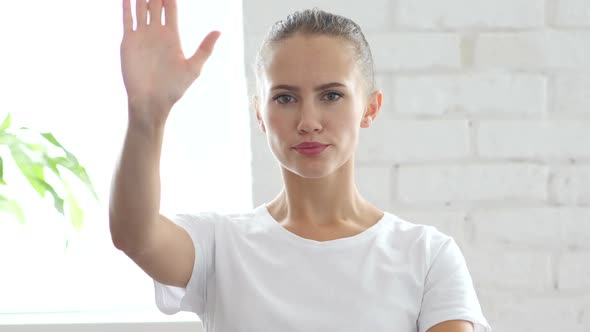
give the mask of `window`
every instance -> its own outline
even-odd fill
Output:
[[[85,213],[83,231],[75,234],[64,217],[56,212],[50,194],[44,200],[32,189],[10,158],[4,158],[5,174],[10,197],[17,198],[25,211],[27,225],[21,225],[0,213],[0,322],[30,322],[33,317],[57,317],[64,322],[137,319],[143,321],[198,320],[194,314],[167,316],[158,312],[155,305],[152,279],[112,245],[108,225],[108,207],[111,179],[121,150],[127,123],[126,95],[121,73],[119,47],[123,35],[121,1],[54,1],[31,0],[6,2],[3,6],[4,17],[0,22],[2,50],[0,57],[0,117],[12,112],[13,128],[25,126],[40,132],[51,132],[63,146],[75,154],[88,173],[100,198],[98,204],[77,179],[63,171],[76,193]],[[242,10],[240,0],[224,0],[204,3],[199,1],[178,0],[180,37],[186,58],[191,56],[209,30],[221,30],[222,34],[202,73],[172,110],[166,127],[161,164],[161,213],[170,216],[177,212],[237,210],[251,207],[251,186],[249,116],[243,53]],[[0,145],[0,156],[9,157],[8,149]],[[69,248],[64,247],[69,238]]]

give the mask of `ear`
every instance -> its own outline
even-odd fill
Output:
[[[258,96],[254,95],[252,99],[252,104],[255,111],[255,114],[260,127],[263,132],[266,133],[265,127],[264,124],[261,113],[260,112],[260,104]]]
[[[383,95],[381,91],[377,90],[371,94],[367,102],[365,112],[361,120],[361,128],[367,128],[371,126],[380,110],[382,105]]]

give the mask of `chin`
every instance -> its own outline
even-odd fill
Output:
[[[286,167],[283,165],[282,167],[286,170],[300,177],[308,179],[320,179],[330,175],[334,172],[330,171],[327,167],[323,166],[318,168],[310,167]]]

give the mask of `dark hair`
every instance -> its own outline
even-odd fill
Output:
[[[259,86],[259,75],[265,64],[266,56],[266,50],[270,47],[298,33],[306,35],[324,35],[337,37],[350,43],[354,50],[355,59],[361,73],[367,82],[366,86],[369,94],[376,89],[376,84],[374,74],[374,65],[369,45],[364,36],[359,25],[350,19],[345,17],[327,12],[314,7],[314,8],[295,12],[289,15],[286,19],[276,22],[270,29],[260,47],[255,60],[253,69],[256,77],[257,86]]]

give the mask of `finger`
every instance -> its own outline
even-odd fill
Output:
[[[147,5],[146,0],[136,0],[136,13],[137,25],[137,29],[145,27],[147,24]]]
[[[188,60],[191,66],[195,71],[200,72],[204,64],[211,54],[214,48],[214,46],[221,33],[218,31],[212,31],[204,38],[196,52],[192,57]]]
[[[125,33],[134,31],[133,30],[133,19],[132,15],[131,10],[130,0],[123,0],[123,21],[124,31]]]
[[[177,21],[178,18],[177,13],[177,5],[176,0],[164,0],[163,3],[164,3],[165,13],[165,21],[167,26],[177,27],[178,22]]]
[[[162,14],[162,0],[150,0],[148,4],[150,20],[149,25],[161,26]]]

